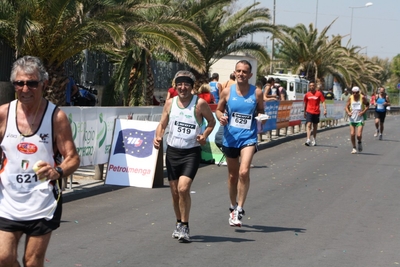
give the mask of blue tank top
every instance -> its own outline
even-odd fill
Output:
[[[257,143],[257,126],[256,121],[254,118],[256,114],[257,101],[255,92],[257,88],[253,85],[250,85],[249,92],[244,96],[239,96],[236,91],[236,84],[231,86],[229,98],[226,107],[228,118],[228,124],[224,128],[224,136],[223,145],[227,147],[240,148],[247,145]]]
[[[219,100],[219,95],[218,82],[217,82],[214,81],[209,83],[210,87],[210,91],[213,95],[215,99],[215,103],[218,104]]]
[[[376,100],[376,112],[386,112],[386,108],[383,104],[386,102],[386,98],[380,98],[378,95],[378,98]]]

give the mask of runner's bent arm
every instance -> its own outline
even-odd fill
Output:
[[[346,104],[345,109],[346,113],[350,116],[352,115],[350,109],[349,111],[349,107],[351,103],[351,97],[349,97]]]
[[[226,125],[227,123],[227,119],[224,115],[227,102],[227,97],[229,96],[230,90],[223,90],[221,94],[219,102],[215,114],[216,112],[216,116],[221,125]]]
[[[386,106],[391,106],[389,97],[390,96],[386,95],[386,102],[383,104]]]
[[[56,154],[57,150],[63,157],[63,161],[59,165],[63,171],[63,177],[66,177],[70,175],[79,167],[80,163],[80,159],[78,154],[73,140],[71,127],[68,119],[64,111],[58,108],[57,108],[54,114],[53,119],[53,125],[58,125],[52,129],[54,129],[54,141],[55,147],[54,151]],[[59,175],[51,165],[51,170],[47,175],[48,179],[55,180],[59,178]]]
[[[169,120],[169,111],[170,111],[173,99],[174,98],[171,98],[166,101],[162,112],[162,116],[158,126],[157,125],[154,141],[153,139],[153,144],[156,149],[159,149],[161,142],[165,132],[166,127],[167,127]]]

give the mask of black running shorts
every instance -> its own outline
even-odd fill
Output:
[[[375,111],[374,114],[375,119],[379,119],[381,123],[384,123],[386,115],[386,112],[379,112]]]
[[[231,158],[238,158],[240,155],[241,150],[246,147],[253,146],[255,146],[255,154],[258,150],[258,147],[256,143],[252,143],[241,147],[240,148],[228,147],[223,146],[222,149],[223,152],[226,157]]]
[[[55,212],[51,220],[40,219],[27,221],[15,221],[0,217],[0,230],[8,232],[18,232],[20,231],[29,236],[39,236],[44,235],[50,232],[59,228],[61,220],[62,208],[62,196],[60,196]]]
[[[306,121],[307,123],[310,122],[314,124],[318,124],[320,121],[320,114],[312,114],[307,112],[306,115]]]
[[[187,176],[193,180],[196,174],[200,164],[201,156],[201,150],[200,146],[192,148],[186,149],[175,148],[168,145],[166,152],[166,164],[168,175],[168,181],[174,180],[178,180],[180,176]]]

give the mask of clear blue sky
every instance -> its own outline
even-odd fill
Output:
[[[276,4],[276,14],[275,23],[291,26],[301,23],[307,26],[312,22],[320,31],[325,27],[329,25],[333,20],[337,19],[328,32],[328,36],[339,34],[343,36],[349,35],[343,39],[342,45],[346,45],[350,35],[352,11],[353,9],[352,38],[352,45],[356,45],[362,47],[366,47],[359,53],[365,53],[370,57],[377,56],[383,59],[387,58],[391,59],[395,56],[400,53],[400,0],[329,0],[275,0]],[[271,41],[266,34],[257,34],[253,36],[253,40],[260,43],[267,44],[269,49],[271,46]],[[257,7],[268,7],[271,11],[271,17],[273,14],[273,8],[274,0],[258,0],[261,4]],[[235,5],[239,8],[253,4],[255,0],[239,0]],[[363,7],[368,1],[374,4],[368,7]]]

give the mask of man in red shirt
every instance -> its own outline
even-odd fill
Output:
[[[322,92],[315,90],[315,82],[309,82],[309,91],[305,94],[304,99],[304,116],[306,120],[307,138],[305,145],[308,146],[312,145],[313,146],[317,146],[316,141],[317,127],[320,120],[320,103],[322,103],[324,110],[324,114],[326,117],[327,111],[324,96]],[[311,134],[311,125],[313,125],[313,141],[310,140]]]

